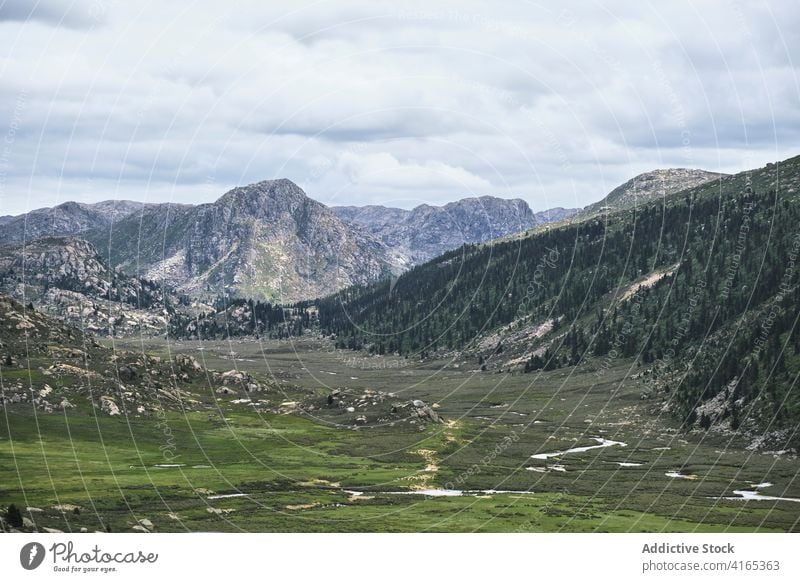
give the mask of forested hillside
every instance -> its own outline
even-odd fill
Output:
[[[800,206],[796,192],[800,184],[800,157],[713,181],[639,208],[597,217],[516,240],[487,246],[469,245],[416,268],[397,279],[349,289],[319,302],[319,317],[322,330],[336,335],[339,346],[366,349],[377,353],[396,352],[416,357],[451,349],[476,354],[483,361],[505,350],[501,333],[487,355],[485,338],[490,330],[530,330],[529,353],[524,354],[525,371],[590,363],[601,371],[612,359],[631,358],[651,369],[655,389],[667,396],[667,407],[689,423],[700,422],[707,427],[719,422],[736,429],[743,421],[776,429],[800,421],[800,398],[792,387],[800,366],[800,335],[797,330],[798,280],[797,257],[800,246]]]

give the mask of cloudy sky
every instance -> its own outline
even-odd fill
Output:
[[[800,7],[796,0],[756,1],[733,0],[532,2],[430,1],[377,2],[373,0],[190,2],[99,0],[0,0],[0,216],[71,200],[94,201],[114,198],[198,203],[214,200],[232,186],[283,176],[299,183],[311,197],[328,204],[381,204],[408,207],[485,194],[526,199],[534,210],[591,203],[634,174],[661,167],[694,167],[731,172],[800,154],[800,57]]]

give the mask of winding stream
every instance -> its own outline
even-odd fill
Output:
[[[612,446],[619,446],[624,447],[628,445],[623,442],[606,439],[595,436],[593,440],[598,441],[599,445],[592,445],[588,446],[571,448],[564,451],[553,452],[549,453],[540,453],[531,455],[531,458],[545,460],[552,457],[555,457],[571,453],[583,452],[594,449],[604,448]]]

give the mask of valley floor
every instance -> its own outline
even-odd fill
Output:
[[[398,357],[363,358],[316,341],[165,342],[133,341],[113,347],[162,355],[190,354],[211,369],[240,369],[278,385],[268,394],[226,395],[195,389],[204,406],[185,411],[166,409],[159,416],[108,416],[89,406],[44,415],[22,405],[7,406],[0,418],[0,507],[14,502],[38,526],[67,531],[130,531],[134,528],[157,531],[483,531],[526,532],[796,531],[800,530],[800,461],[791,454],[755,452],[725,435],[698,431],[683,433],[645,397],[629,361],[618,361],[603,373],[569,370],[524,375],[478,372],[467,362],[412,363]],[[441,415],[443,423],[427,422],[413,415],[385,421],[358,420],[379,406],[375,394],[390,394],[405,401],[421,400]],[[331,408],[323,403],[335,391],[352,396],[353,406]]]

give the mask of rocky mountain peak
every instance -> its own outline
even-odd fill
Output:
[[[602,200],[585,208],[583,214],[608,210],[619,210],[643,204],[705,183],[727,175],[698,169],[677,168],[670,168],[651,171],[640,174],[614,189]]]
[[[218,208],[230,208],[238,214],[244,214],[252,217],[263,218],[286,212],[292,213],[303,207],[311,205],[322,209],[323,205],[308,198],[303,190],[291,180],[285,179],[278,179],[274,180],[267,180],[232,189],[212,204]]]
[[[94,237],[95,241],[108,244],[112,263],[148,279],[166,282],[191,295],[215,295],[222,292],[273,301],[290,302],[329,294],[346,286],[368,282],[386,275],[397,268],[396,261],[387,248],[371,236],[346,224],[325,206],[309,198],[299,186],[287,179],[263,181],[229,190],[215,202],[154,213],[150,210],[117,223],[113,230]],[[147,223],[147,229],[141,228],[143,221]]]

